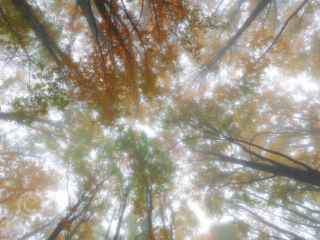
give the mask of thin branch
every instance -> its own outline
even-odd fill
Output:
[[[258,63],[269,51],[275,44],[278,40],[282,34],[286,27],[289,23],[292,18],[298,13],[309,0],[304,0],[304,1],[290,16],[286,21],[285,23],[276,37],[272,43],[265,51],[256,61],[253,65],[245,74],[243,78],[245,83],[247,75],[251,72],[251,71]]]

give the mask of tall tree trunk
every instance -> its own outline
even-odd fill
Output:
[[[248,168],[270,173],[276,176],[282,176],[287,177],[293,179],[297,181],[306,183],[320,187],[320,172],[317,170],[304,170],[279,163],[276,165],[272,165],[266,164],[250,161],[240,159],[216,153],[211,151],[199,151],[197,152],[210,155],[220,158],[214,161],[219,161],[228,162],[234,164],[238,164]],[[260,160],[268,159],[258,155],[252,152],[252,155],[256,155]]]
[[[105,240],[107,240],[110,238],[108,237],[111,226],[116,213],[117,208],[118,204],[117,202],[114,209],[114,210],[112,214],[112,216],[108,227],[107,231],[105,235]]]
[[[170,240],[173,240],[173,235],[174,221],[174,216],[171,204],[170,202],[169,208],[170,206],[171,216],[170,231]]]
[[[126,208],[128,195],[129,195],[131,187],[131,184],[129,184],[126,190],[126,192],[124,196],[124,201],[121,208],[121,212],[119,217],[117,226],[115,235],[114,236],[113,240],[117,240],[119,236],[120,232],[120,230],[123,218]]]
[[[34,15],[32,11],[32,7],[24,0],[11,0],[15,6],[17,10],[23,14],[24,19],[31,23],[32,28],[37,37],[40,39],[56,62],[59,67],[60,65],[60,61],[55,53],[56,51],[60,57],[64,60],[71,60],[67,58],[67,57],[49,34],[44,26]]]
[[[102,35],[101,31],[92,13],[91,9],[89,9],[89,6],[87,1],[85,0],[77,0],[77,3],[80,7],[86,18],[90,29],[97,45],[99,45],[99,40],[105,45],[106,49],[109,49],[109,47],[105,42]]]
[[[161,196],[159,194],[159,197],[157,198],[159,198],[160,212],[161,219],[163,224],[163,228],[166,229],[165,219],[164,214],[163,208],[161,200]]]
[[[218,54],[213,56],[211,60],[210,58],[207,63],[208,65],[202,68],[207,69],[209,64],[209,68],[211,68],[215,66],[215,64],[219,62],[225,55],[228,50],[232,47],[245,31],[252,23],[256,18],[272,0],[261,0],[260,2],[253,11],[236,33],[229,41],[218,53]]]
[[[150,191],[148,188],[147,192],[148,190],[148,196],[147,200],[148,200],[147,204],[148,204],[147,212],[147,216],[149,231],[152,230],[153,230],[152,216],[153,208],[152,190],[152,184],[150,187]]]

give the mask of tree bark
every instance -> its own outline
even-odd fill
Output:
[[[226,46],[221,49],[218,53],[218,54],[213,56],[211,60],[210,58],[207,63],[209,68],[214,67],[214,65],[224,57],[226,53],[235,43],[252,23],[256,18],[272,0],[261,0],[260,2],[253,11],[236,33],[229,41]],[[207,65],[202,68],[207,69]]]
[[[123,218],[126,208],[127,203],[127,199],[131,189],[131,184],[127,186],[126,192],[124,196],[124,200],[123,204],[121,208],[121,213],[119,217],[117,226],[115,235],[114,236],[113,240],[117,240],[119,236],[120,232],[120,230]]]
[[[31,23],[32,28],[34,31],[37,37],[40,39],[56,62],[59,67],[60,65],[60,61],[55,53],[55,50],[61,58],[65,60],[67,59],[66,55],[65,55],[46,30],[46,29],[43,24],[40,23],[37,18],[33,15],[31,6],[24,0],[11,0],[15,6],[17,10],[23,14],[24,19]]]
[[[220,154],[216,153],[212,151],[198,151],[197,152],[217,157],[216,161],[221,161],[228,162],[233,164],[237,164],[253,169],[273,174],[277,176],[282,176],[287,177],[293,179],[297,181],[306,183],[320,187],[320,172],[317,170],[304,170],[296,168],[282,164],[276,165],[278,166],[254,162],[240,159]]]
[[[87,1],[85,0],[77,0],[77,3],[81,8],[87,20],[88,24],[93,36],[95,41],[97,45],[100,45],[99,40],[104,44],[107,49],[109,49],[109,47],[105,42],[103,38],[102,33],[92,13],[91,9],[89,9],[89,6]]]

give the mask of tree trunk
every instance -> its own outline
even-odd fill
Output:
[[[117,240],[119,236],[121,226],[123,218],[126,208],[128,195],[129,195],[131,187],[131,184],[127,186],[126,192],[124,197],[124,201],[123,204],[121,208],[121,213],[119,217],[117,226],[115,235],[114,236],[113,240]]]

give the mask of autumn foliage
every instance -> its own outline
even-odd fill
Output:
[[[144,240],[224,239],[317,239],[319,235],[320,167],[318,150],[320,137],[319,48],[319,2],[309,0],[219,0],[201,1],[179,0],[54,0],[50,1],[30,0],[0,0],[0,90],[0,239],[113,239]]]

